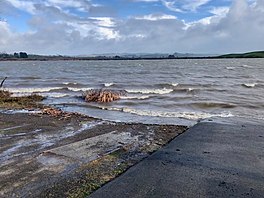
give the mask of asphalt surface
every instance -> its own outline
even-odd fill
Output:
[[[105,185],[88,197],[93,198],[150,198],[190,197],[264,197],[264,124],[247,124],[242,122],[234,124],[224,124],[209,122],[204,122],[196,125],[175,139],[165,147],[144,160],[111,182]]]

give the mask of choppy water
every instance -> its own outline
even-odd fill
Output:
[[[195,121],[202,119],[216,117],[225,117],[250,118],[264,120],[264,59],[252,59],[208,60],[202,59],[200,60],[162,60],[120,61],[84,61],[30,62],[0,62],[0,78],[9,77],[5,83],[5,88],[15,93],[15,95],[23,95],[35,92],[48,97],[43,103],[52,104],[65,110],[83,113],[94,117],[117,121],[152,123],[159,123],[182,124]],[[92,88],[108,88],[128,91],[128,95],[120,100],[107,104],[87,103],[75,96],[82,96],[82,91],[91,89]]]

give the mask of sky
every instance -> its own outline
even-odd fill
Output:
[[[176,52],[185,53],[214,54],[221,54],[235,52],[243,52],[259,50],[264,50],[264,0],[76,0],[72,1],[68,0],[0,0],[0,52],[12,53],[23,51],[32,54],[55,55],[83,55],[113,53],[172,53]]]

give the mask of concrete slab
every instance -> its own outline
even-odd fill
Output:
[[[188,197],[264,197],[264,124],[256,125],[236,122],[236,124],[224,124],[209,122],[204,122],[196,125],[180,136],[175,139],[168,145],[141,162],[113,181],[107,184],[89,196],[92,198],[124,198],[144,198],[149,197],[153,198]]]

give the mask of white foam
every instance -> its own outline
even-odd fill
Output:
[[[51,93],[42,93],[41,95],[45,97],[60,98],[65,97],[70,95],[66,94],[53,92]]]
[[[243,66],[242,64],[242,67],[247,68],[253,68],[253,66],[248,65],[244,64]]]
[[[236,68],[234,67],[226,67],[227,70],[234,70]]]
[[[168,89],[165,88],[161,89],[137,89],[125,90],[129,93],[135,93],[150,94],[161,94],[159,95],[167,94],[173,92],[173,89]]]
[[[84,87],[80,88],[76,88],[68,87],[68,90],[77,92],[78,91],[86,91],[91,90],[94,88]]]
[[[67,82],[63,82],[64,85],[71,85],[69,84],[77,85],[78,83]]]
[[[119,98],[124,99],[128,99],[126,100],[133,99],[137,99],[142,100],[147,99],[151,96],[122,96]]]
[[[175,87],[179,85],[179,83],[172,83],[171,85]]]
[[[205,119],[215,117],[233,117],[233,115],[229,112],[224,112],[217,114],[213,114],[201,112],[168,112],[154,111],[140,110],[128,108],[115,108],[99,107],[104,110],[120,111],[128,113],[135,114],[141,116],[155,117],[174,118],[182,118],[192,120]]]
[[[242,84],[242,85],[248,88],[253,88],[258,84],[256,83],[246,83]]]
[[[41,88],[9,88],[6,90],[12,93],[26,93],[24,94],[29,93],[37,93],[48,92],[54,90],[62,89],[64,87],[45,87]]]
[[[104,83],[105,88],[106,87],[109,87],[114,85],[114,83]]]
[[[28,110],[22,109],[24,110],[0,110],[1,113],[9,114],[24,113],[35,114],[42,113],[42,111],[38,110]]]

